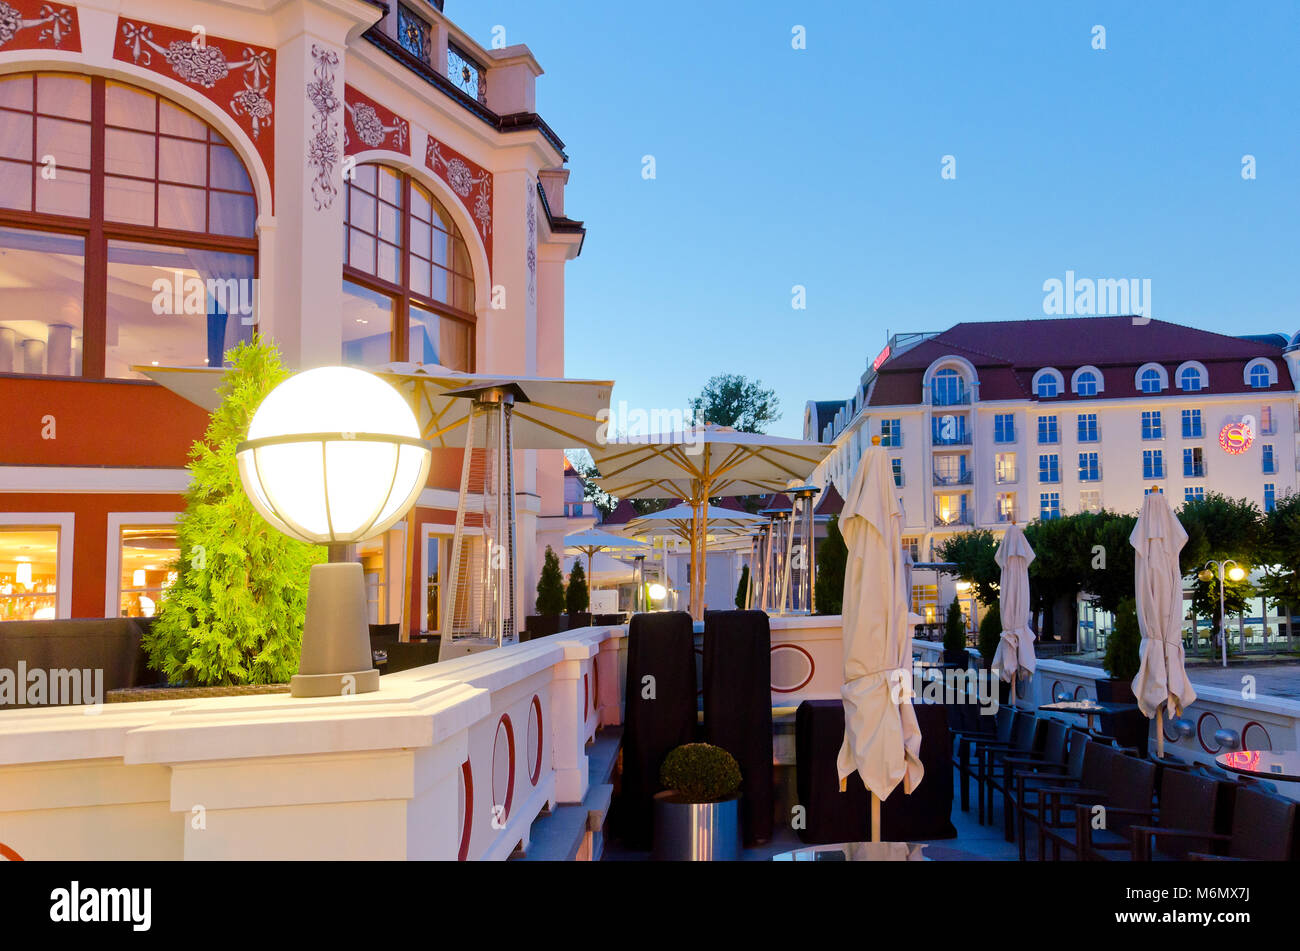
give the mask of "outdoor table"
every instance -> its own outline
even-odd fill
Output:
[[[966,852],[948,845],[919,842],[850,842],[812,846],[774,854],[770,861],[933,861],[937,860],[960,861],[981,860],[985,857]]]
[[[1117,714],[1139,709],[1137,703],[1128,703],[1107,701],[1103,702],[1090,699],[1082,700],[1063,701],[1042,705],[1037,709],[1050,712],[1061,712],[1074,714],[1086,717],[1089,732],[1094,731],[1094,718],[1099,715]]]
[[[1300,752],[1291,751],[1281,752],[1243,750],[1221,754],[1216,757],[1216,763],[1224,769],[1244,775],[1284,781],[1300,782]]]

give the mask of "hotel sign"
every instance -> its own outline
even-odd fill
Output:
[[[1219,443],[1222,450],[1229,454],[1238,455],[1247,451],[1253,443],[1254,435],[1254,418],[1246,415],[1242,420],[1224,425],[1219,434]]]
[[[888,360],[891,354],[891,349],[888,345],[877,355],[872,364],[872,370],[874,371],[878,370],[881,365]]]

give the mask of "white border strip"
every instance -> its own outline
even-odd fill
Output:
[[[20,526],[57,527],[59,531],[57,572],[56,577],[56,619],[71,619],[71,598],[72,594],[75,533],[75,514],[71,512],[36,512],[14,513],[0,513],[0,525]]]

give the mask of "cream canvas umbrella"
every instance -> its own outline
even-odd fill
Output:
[[[1035,636],[1029,625],[1030,599],[1028,566],[1036,557],[1022,529],[1012,522],[1007,528],[994,558],[1001,570],[999,584],[999,600],[1000,616],[1003,629],[991,664],[992,668],[1000,670],[1001,679],[1011,684],[1011,705],[1015,705],[1017,679],[1031,677],[1037,665],[1033,643]]]
[[[871,795],[873,841],[880,840],[880,804],[901,782],[907,795],[919,785],[924,774],[920,758],[921,733],[910,700],[912,649],[909,604],[902,554],[902,525],[889,456],[873,436],[873,446],[865,451],[840,514],[840,528],[848,550],[842,606],[844,738],[837,760],[842,791],[848,778],[856,769]]]
[[[588,576],[591,577],[593,556],[599,551],[630,550],[644,551],[646,546],[643,542],[599,530],[594,528],[564,536],[564,545],[567,552],[575,551],[587,555]]]
[[[1135,552],[1135,587],[1137,615],[1141,631],[1140,666],[1132,685],[1138,704],[1145,717],[1158,719],[1160,707],[1165,706],[1169,720],[1178,717],[1196,700],[1196,694],[1186,675],[1184,649],[1182,640],[1183,594],[1182,578],[1179,568],[1179,554],[1189,537],[1161,492],[1151,492],[1145,496],[1141,513],[1130,536]],[[1163,759],[1164,728],[1157,722],[1157,753]]]
[[[619,436],[590,451],[601,476],[596,483],[609,494],[621,498],[680,498],[701,513],[710,498],[768,493],[805,482],[820,461],[833,449],[823,443],[743,432],[711,423],[689,429],[657,434]],[[707,544],[703,517],[695,519],[692,540],[691,612],[697,619],[703,617],[704,565]]]

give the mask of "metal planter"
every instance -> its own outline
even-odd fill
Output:
[[[665,791],[655,795],[653,804],[654,840],[652,859],[666,861],[733,861],[740,859],[741,837],[739,802],[740,794],[716,802],[694,803],[681,801],[675,792]]]

